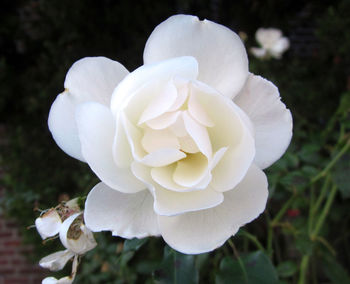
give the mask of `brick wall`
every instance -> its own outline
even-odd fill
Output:
[[[0,284],[36,284],[41,283],[41,281],[45,276],[47,272],[36,264],[30,263],[24,255],[32,252],[31,248],[28,246],[22,245],[20,234],[15,222],[11,220],[6,220],[0,210]],[[4,193],[4,188],[0,187],[0,200]]]

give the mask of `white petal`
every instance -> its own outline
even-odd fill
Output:
[[[59,215],[56,210],[52,208],[53,209],[50,209],[41,216],[39,217],[35,220],[35,224],[36,228],[42,239],[46,239],[46,238],[55,236],[59,231],[62,224],[62,221]]]
[[[202,125],[197,122],[189,115],[187,111],[186,110],[183,114],[183,116],[184,122],[187,133],[189,134],[196,144],[199,150],[209,159],[211,159],[212,153],[212,149],[210,140],[206,127]]]
[[[104,57],[86,57],[74,63],[67,73],[64,85],[74,97],[77,103],[88,101],[95,101],[103,104],[109,106],[112,93],[114,89],[125,77],[129,73],[125,67],[118,62],[109,59]]]
[[[156,78],[158,81],[165,82],[169,81],[172,78],[178,76],[189,79],[195,79],[198,74],[198,64],[194,57],[186,56],[184,57],[174,58],[157,63],[144,65],[140,67],[128,75],[117,87],[114,91],[112,97],[111,104],[111,108],[114,114],[118,113],[120,109],[124,107],[123,103],[127,100],[129,96],[133,95],[135,91],[145,84]]]
[[[228,147],[223,147],[221,148],[217,151],[214,153],[213,158],[210,162],[210,169],[214,169],[216,166],[220,161],[228,149]]]
[[[118,192],[110,188],[103,183],[99,183],[90,191],[85,204],[85,210],[84,215],[86,226],[94,232],[105,231],[112,231],[112,235],[128,238],[134,238],[132,237],[142,238],[148,236],[157,236],[159,233],[156,215],[153,210],[153,196],[147,191],[145,191],[133,194],[126,194]]]
[[[252,47],[250,50],[251,53],[257,58],[264,58],[267,54],[267,53],[266,49],[262,48]]]
[[[158,216],[159,224],[162,236],[167,243],[169,245],[176,250],[188,254],[195,254],[208,252],[220,246],[229,238],[238,231],[239,227],[257,218],[264,210],[267,200],[268,193],[267,186],[267,180],[265,174],[255,166],[252,166],[243,180],[237,187],[230,191],[224,193],[224,201],[218,206],[205,210],[187,213],[176,216],[166,217],[168,216]]]
[[[48,126],[51,133],[54,139],[57,144],[64,152],[73,157],[81,161],[85,161],[82,155],[81,151],[81,147],[76,123],[75,118],[75,109],[76,105],[71,95],[67,90],[57,96],[50,109],[48,120]]]
[[[75,253],[80,253],[78,252],[77,252],[75,247],[73,246],[71,246],[71,244],[68,239],[67,234],[70,227],[76,218],[80,216],[82,213],[80,212],[78,213],[76,213],[68,217],[63,223],[60,229],[59,235],[62,245],[69,250],[70,250]]]
[[[209,171],[199,183],[195,185],[195,188],[197,188],[201,190],[202,189],[206,189],[208,187],[212,180],[212,176],[210,172]]]
[[[215,124],[215,127],[206,128],[208,132],[213,150],[217,151],[224,147],[228,147],[226,152],[214,168],[212,172],[213,177],[211,185],[217,190],[222,192],[231,189],[239,183],[243,178],[251,164],[254,158],[255,152],[254,140],[252,136],[249,119],[245,113],[231,100],[221,95],[215,90],[197,81],[193,83],[193,91],[198,91],[200,95],[196,97]]]
[[[281,101],[278,90],[272,83],[266,80],[261,77],[250,74],[249,78],[244,88],[235,101],[247,114],[253,123],[255,130],[255,137],[256,153],[255,162],[260,168],[264,169],[272,164],[281,157],[286,150],[290,142],[292,135],[292,117],[290,112]]]
[[[58,282],[57,278],[51,277],[46,277],[46,278],[42,280],[42,284],[57,284],[57,280]]]
[[[148,126],[153,129],[162,129],[166,128],[175,122],[181,113],[182,112],[177,111],[175,112],[168,112],[163,114],[152,120],[150,120],[146,122],[147,126]]]
[[[169,112],[178,110],[185,102],[187,98],[188,94],[188,82],[186,81],[180,80],[179,78],[175,78],[174,80],[177,87],[177,97],[175,101],[168,111],[170,111]]]
[[[52,271],[57,271],[63,269],[63,268],[70,259],[74,256],[74,252],[71,251],[67,249],[68,250],[59,251],[49,255],[43,258],[39,261],[39,265],[44,268],[48,269]]]
[[[161,149],[156,151],[155,151],[147,155],[140,160],[141,163],[151,167],[160,167],[168,165],[178,161],[186,157],[186,154],[179,150],[175,149]]]
[[[248,132],[249,131],[243,131],[242,134],[241,139],[239,144],[235,145],[235,147],[229,147],[225,153],[212,171],[213,178],[212,183],[213,188],[219,192],[223,192],[231,189],[237,185],[244,177],[248,169],[251,165],[255,155],[254,140]],[[234,136],[234,133],[229,134]]]
[[[197,145],[191,136],[187,135],[186,136],[180,137],[178,138],[178,142],[179,140],[181,150],[187,153],[196,153],[200,151]]]
[[[161,115],[167,111],[172,106],[176,99],[177,95],[177,91],[172,81],[168,81],[163,87],[158,94],[150,103],[144,110],[140,118],[138,123],[139,125],[147,121],[155,118]]]
[[[144,131],[144,135],[141,141],[141,143],[144,149],[149,153],[160,149],[167,148],[180,149],[180,145],[178,140],[176,136],[169,130],[168,129],[160,130],[147,129]]]
[[[196,184],[192,187],[185,187],[178,184],[174,181],[173,176],[174,173],[176,168],[176,164],[172,164],[164,167],[159,167],[151,169],[151,175],[152,179],[162,187],[163,187],[170,190],[181,192],[185,192],[206,189],[209,184],[212,178],[210,173],[208,173]]]
[[[199,64],[199,73],[198,80],[206,83],[214,87],[226,96],[231,98],[235,96],[243,86],[248,74],[248,61],[245,48],[238,35],[229,29],[223,26],[207,20],[201,21],[195,16],[183,15],[174,15],[156,27],[150,36],[146,44],[144,52],[144,60],[145,64],[157,62],[170,58],[181,56],[194,56],[197,60]]]
[[[186,191],[189,189],[186,187],[184,187],[174,182],[173,178],[173,174],[176,168],[176,164],[172,164],[167,166],[161,167],[159,167],[151,169],[151,175],[152,179],[162,187],[163,187],[170,190],[182,192]],[[190,187],[190,191],[192,190]]]
[[[61,227],[59,236],[62,243],[65,247],[71,251],[76,254],[81,255],[94,248],[97,244],[95,240],[91,231],[85,227],[85,225],[81,223],[74,224],[74,227],[72,226],[74,222],[82,213],[76,213],[67,218],[63,223],[62,227]],[[68,233],[72,230],[81,234],[75,238],[70,238]]]
[[[255,36],[258,43],[259,42],[262,46],[263,48],[268,49],[272,47],[281,37],[282,36],[282,32],[278,29],[274,28],[259,28],[257,31]]]
[[[134,177],[128,168],[124,169],[117,167],[114,161],[112,149],[115,132],[115,123],[112,114],[108,108],[98,103],[89,102],[79,105],[76,115],[80,139],[82,144],[82,149],[84,157],[91,168],[101,180],[111,187],[120,191],[130,193],[137,192],[146,188],[135,176]]]
[[[183,137],[188,135],[187,131],[186,130],[184,122],[183,117],[184,112],[183,111],[179,111],[180,115],[176,118],[178,119],[168,128],[178,137]]]
[[[123,125],[122,120],[119,116],[117,119],[116,125],[116,134],[114,138],[113,147],[113,154],[114,160],[117,166],[123,168],[130,167],[131,164],[133,160],[132,151]]]
[[[154,202],[154,209],[157,214],[170,216],[192,211],[200,210],[206,208],[210,208],[219,204],[223,201],[223,194],[215,191],[209,187],[205,189],[201,190],[196,190],[192,188],[193,191],[183,192],[167,190],[158,184],[152,179],[149,168],[142,165],[138,163],[133,163],[132,168],[135,175],[136,175],[146,183],[148,183],[150,191],[153,193],[155,199]]]
[[[279,58],[281,57],[282,53],[286,51],[289,47],[290,43],[289,44],[289,39],[285,37],[284,37],[282,38],[281,38],[274,44],[270,50],[270,52],[274,57]]]
[[[186,158],[178,162],[175,170],[173,176],[174,181],[178,184],[182,186],[192,188],[197,184],[208,174],[209,170],[209,166],[208,159],[201,153],[194,154],[188,154]]]
[[[124,112],[121,112],[120,115],[119,120],[120,118],[122,124],[125,131],[126,136],[132,152],[133,159],[139,160],[143,158],[147,153],[143,147],[141,141],[142,141],[143,133],[142,129],[139,128],[132,124]]]
[[[42,284],[69,284],[73,283],[74,279],[70,276],[66,276],[64,277],[59,279],[52,277],[46,277],[44,280],[43,278]]]
[[[201,210],[214,207],[222,203],[224,199],[224,195],[214,190],[210,186],[206,188],[207,189],[185,192],[181,192],[168,190],[163,188],[156,187],[155,192],[155,204],[154,209],[158,215],[168,216],[172,216],[189,212]]]
[[[213,121],[211,119],[203,108],[198,101],[196,97],[198,95],[194,92],[190,95],[188,103],[188,110],[192,117],[197,120],[197,122],[201,123],[203,125],[209,127],[213,127],[214,125]]]

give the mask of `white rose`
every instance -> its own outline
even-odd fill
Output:
[[[281,30],[274,28],[259,28],[256,32],[255,36],[256,40],[260,45],[262,47],[252,47],[250,50],[253,55],[258,58],[265,58],[272,57],[277,59],[281,58],[283,53],[289,48],[290,44],[288,37],[283,37]]]
[[[280,100],[278,89],[269,81],[249,73],[246,51],[239,37],[227,28],[207,20],[199,21],[196,16],[176,15],[161,23],[153,32],[147,42],[144,53],[144,65],[129,74],[120,63],[101,57],[85,58],[73,64],[66,77],[65,92],[59,95],[51,107],[49,118],[49,127],[57,143],[66,153],[87,163],[102,181],[92,189],[87,198],[84,215],[87,227],[94,231],[112,230],[113,235],[129,238],[161,235],[167,243],[175,249],[184,253],[202,253],[215,249],[238,231],[239,227],[253,220],[264,210],[268,194],[266,177],[262,170],[281,157],[288,146],[292,135],[292,120],[290,112]]]

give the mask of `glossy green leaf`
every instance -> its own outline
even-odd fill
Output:
[[[277,272],[280,277],[288,277],[292,276],[297,272],[298,268],[298,267],[295,262],[291,261],[287,261],[280,263],[277,267]]]
[[[139,238],[134,238],[132,239],[126,239],[124,243],[123,252],[131,251],[132,250],[136,251],[148,241],[148,238],[138,239]]]
[[[164,257],[162,262],[159,267],[155,272],[155,279],[157,283],[164,284],[170,283],[175,284],[187,284],[198,283],[199,275],[195,265],[195,256],[182,254],[175,251],[167,246],[164,249]]]
[[[260,251],[256,251],[258,252],[251,253],[245,256],[241,257],[241,262],[242,260],[244,267],[244,271],[243,269],[238,261],[230,257],[227,257],[222,260],[220,264],[220,271],[216,277],[216,283],[219,284],[237,283],[256,284],[273,284],[278,283],[278,278],[276,270],[272,263],[267,255]]]
[[[345,154],[337,163],[334,167],[332,174],[333,179],[335,183],[336,183],[343,198],[349,198],[350,196],[350,154]]]

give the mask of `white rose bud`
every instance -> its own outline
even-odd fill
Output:
[[[42,239],[44,239],[55,236],[59,231],[62,224],[62,222],[61,218],[57,212],[54,208],[51,208],[35,220],[35,226]]]

